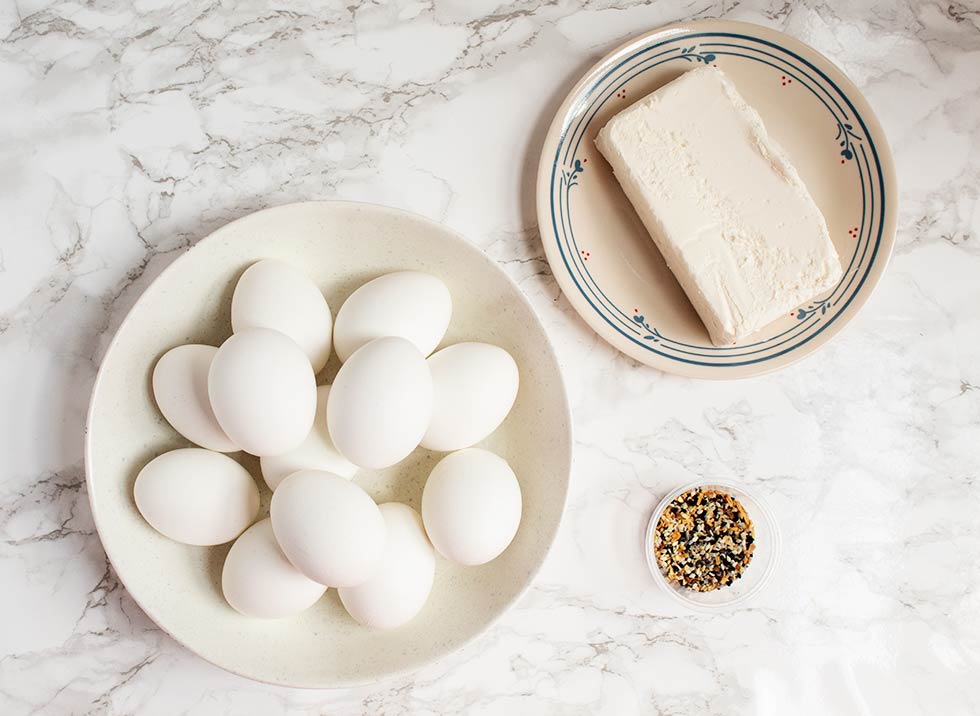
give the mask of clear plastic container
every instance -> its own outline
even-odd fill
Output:
[[[645,533],[644,546],[648,566],[654,579],[672,599],[689,608],[702,611],[711,611],[727,609],[743,604],[758,594],[770,580],[777,563],[781,542],[778,526],[771,511],[762,499],[747,491],[745,487],[721,480],[706,479],[690,483],[676,489],[663,498],[652,514]],[[730,585],[710,592],[698,592],[668,581],[657,564],[654,552],[654,530],[664,510],[675,498],[688,491],[699,487],[705,489],[714,489],[731,494],[741,503],[754,526],[755,548],[752,559],[741,576]]]

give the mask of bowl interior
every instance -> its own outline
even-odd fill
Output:
[[[769,508],[759,499],[740,487],[730,483],[714,481],[699,481],[676,489],[666,496],[653,512],[646,531],[644,548],[650,570],[655,580],[676,600],[688,607],[701,610],[710,610],[716,608],[730,608],[748,601],[768,583],[775,568],[780,546],[780,537],[777,524]],[[662,513],[675,498],[696,487],[707,489],[717,489],[733,495],[743,506],[754,526],[755,546],[752,559],[739,579],[728,586],[709,592],[699,592],[683,587],[666,579],[656,562],[654,554],[654,531]]]
[[[336,202],[314,202],[280,207],[252,214],[213,233],[172,264],[146,291],[124,321],[105,355],[90,406],[86,454],[88,487],[97,527],[111,562],[132,596],[155,622],[194,652],[229,671],[272,683],[314,687],[337,687],[371,682],[411,670],[453,651],[486,629],[522,593],[541,564],[556,533],[567,490],[571,449],[569,412],[558,364],[542,327],[520,290],[489,258],[448,229],[417,216],[382,207]],[[521,388],[508,420],[482,444],[508,460],[520,480],[525,512],[512,545],[495,561],[478,568],[461,568],[440,560],[431,598],[418,618],[398,630],[382,632],[360,627],[345,613],[333,589],[312,609],[290,620],[265,621],[245,618],[227,606],[220,591],[220,571],[229,546],[206,548],[183,546],[160,536],[143,521],[133,502],[132,487],[139,469],[154,456],[188,444],[162,419],[149,390],[151,370],[158,357],[171,347],[192,342],[217,345],[230,334],[230,300],[237,277],[254,261],[268,257],[290,261],[303,269],[323,290],[334,313],[353,290],[367,280],[392,270],[415,269],[430,272],[447,282],[455,302],[452,321],[442,346],[469,339],[494,343],[512,352],[521,370]],[[355,480],[379,502],[399,500],[419,509],[424,480],[441,455],[420,449],[402,463],[383,471],[362,471]],[[238,455],[263,489],[263,517],[269,497],[254,457]],[[330,382],[338,367],[334,356],[317,381]]]

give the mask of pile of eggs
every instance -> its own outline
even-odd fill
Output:
[[[222,591],[231,607],[251,618],[284,618],[308,609],[332,586],[353,618],[365,626],[390,629],[409,621],[422,609],[432,588],[437,554],[460,565],[482,565],[498,557],[513,540],[521,520],[522,500],[518,480],[505,459],[474,445],[495,431],[509,413],[518,392],[519,370],[510,354],[495,345],[473,342],[454,344],[433,353],[449,327],[453,303],[444,282],[428,274],[408,270],[384,275],[361,286],[343,304],[335,319],[322,293],[306,275],[284,262],[266,259],[250,266],[239,279],[232,298],[232,335],[219,347],[183,344],[160,357],[152,374],[152,391],[161,413],[177,432],[199,447],[178,449],[158,456],[141,469],[134,486],[135,505],[149,524],[166,537],[188,545],[210,546],[234,541],[222,570]],[[401,462],[418,447],[449,453],[434,466],[423,488],[421,514],[401,502],[377,504],[353,479],[360,468],[383,469]],[[242,451],[259,456],[262,475],[272,493],[269,518],[257,521],[261,496],[252,474],[227,454]],[[334,350],[342,363],[332,385],[316,385],[316,377]]]

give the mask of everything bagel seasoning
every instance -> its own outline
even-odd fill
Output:
[[[658,566],[668,580],[698,592],[712,591],[731,584],[742,575],[752,558],[755,546],[754,527],[742,505],[729,493],[713,489],[695,488],[680,495],[667,506],[658,521],[654,533],[654,553]]]

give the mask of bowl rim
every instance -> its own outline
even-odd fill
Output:
[[[654,580],[675,602],[695,611],[715,613],[741,606],[758,595],[771,580],[779,562],[782,543],[782,538],[775,516],[766,501],[744,485],[727,479],[700,478],[675,488],[665,495],[653,510],[644,531],[643,548],[647,566]],[[669,583],[657,564],[654,555],[654,530],[663,512],[672,501],[692,488],[717,487],[730,492],[737,498],[743,495],[757,505],[765,523],[771,535],[770,556],[758,581],[744,593],[730,600],[713,604],[702,603],[685,596],[680,590]]]
[[[86,490],[95,529],[115,577],[125,589],[128,596],[157,627],[182,647],[204,661],[227,672],[254,682],[275,686],[315,690],[332,690],[380,684],[415,673],[423,668],[431,666],[473,644],[501,620],[528,591],[553,550],[557,535],[564,520],[571,478],[574,447],[574,426],[561,364],[544,324],[528,298],[514,279],[479,246],[469,241],[456,229],[414,212],[375,203],[344,200],[312,200],[273,205],[241,216],[208,233],[181,253],[148,284],[129,308],[99,360],[99,367],[90,394],[84,430],[84,463]],[[373,211],[420,223],[461,244],[478,259],[497,272],[513,289],[517,300],[525,305],[544,339],[541,349],[557,368],[557,399],[565,419],[565,435],[567,448],[561,455],[561,470],[566,476],[561,494],[560,509],[554,526],[547,538],[547,546],[540,560],[527,574],[524,585],[488,621],[452,650],[422,661],[414,665],[394,670],[378,678],[354,679],[327,685],[283,679],[275,680],[247,673],[216,662],[185,643],[161,622],[153,612],[137,598],[116,566],[112,552],[102,538],[102,520],[99,516],[98,501],[93,486],[92,429],[96,400],[105,375],[107,359],[116,346],[125,327],[134,320],[134,313],[154,284],[189,261],[201,244],[219,240],[237,224],[261,214],[302,210],[312,205],[343,209]]]

